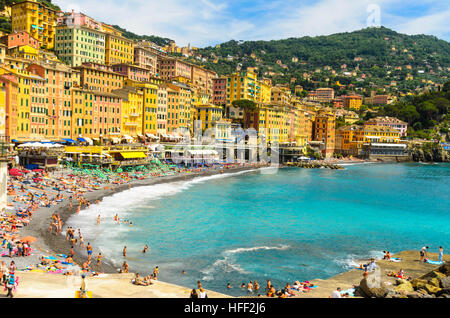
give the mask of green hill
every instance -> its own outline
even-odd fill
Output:
[[[143,40],[150,41],[158,45],[163,46],[164,46],[170,43],[171,39],[152,35],[138,35],[127,30],[117,25],[112,26],[121,32],[122,32],[122,35],[127,38],[133,40]]]
[[[303,85],[305,89],[311,89],[323,86],[332,86],[338,81],[344,85],[354,84],[355,89],[373,87],[394,91],[406,92],[427,85],[421,80],[443,83],[449,74],[448,68],[450,64],[450,43],[432,36],[424,35],[409,35],[401,34],[384,27],[375,28],[371,27],[352,32],[340,33],[326,36],[306,37],[267,41],[247,41],[243,42],[232,40],[214,47],[201,48],[198,52],[198,57],[208,59],[202,64],[222,75],[234,72],[239,64],[243,70],[249,66],[258,67],[259,75],[272,78],[275,83],[288,83],[293,78],[297,79],[292,83]],[[343,72],[356,72],[356,77]],[[395,86],[390,86],[392,81],[396,82]],[[189,58],[194,62],[199,61],[194,58]],[[213,62],[218,59],[217,63]]]

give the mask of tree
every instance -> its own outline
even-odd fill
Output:
[[[240,108],[244,110],[255,110],[257,105],[256,103],[251,100],[243,99],[239,100],[234,100],[232,103],[233,106],[237,108]]]

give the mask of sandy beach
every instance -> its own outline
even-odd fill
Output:
[[[36,297],[42,290],[39,286],[40,282],[47,284],[55,284],[55,287],[62,282],[75,280],[69,276],[55,274],[20,271],[26,268],[40,263],[41,256],[57,257],[58,254],[68,254],[71,245],[61,233],[57,235],[49,232],[48,227],[53,213],[58,213],[64,224],[76,211],[75,207],[69,208],[69,200],[66,199],[50,207],[39,207],[33,214],[32,219],[28,225],[21,228],[18,233],[20,237],[31,236],[36,237],[37,241],[32,244],[33,253],[29,256],[12,258],[6,257],[1,258],[8,264],[12,259],[16,264],[20,281],[20,288],[19,297]],[[136,187],[189,180],[194,178],[221,174],[226,174],[254,170],[260,167],[246,165],[230,167],[225,169],[214,169],[197,172],[183,172],[172,175],[147,178],[140,180],[134,180],[121,184],[104,184],[100,189],[84,193],[82,197],[92,204],[116,193]],[[100,285],[104,285],[106,281],[113,280],[121,284],[127,284],[138,289],[135,293],[144,297],[188,297],[190,289],[157,281],[157,284],[151,286],[153,291],[147,294],[139,291],[144,286],[134,286],[130,283],[133,270],[130,267],[130,274],[117,274],[117,267],[112,265],[108,260],[106,255],[102,261],[101,275],[96,277],[101,281]],[[78,246],[74,248],[75,254],[73,259],[76,264],[80,265],[88,259],[86,249]],[[55,295],[73,297],[72,292],[55,293]],[[135,297],[131,290],[129,295],[124,297]],[[96,255],[96,249],[93,245],[93,254]],[[106,294],[98,297],[111,297]],[[219,294],[209,291],[210,295]],[[122,286],[117,288],[122,291]],[[48,279],[50,274],[52,279]],[[49,293],[48,297],[53,297]]]

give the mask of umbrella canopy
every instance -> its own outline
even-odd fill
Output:
[[[41,169],[34,169],[31,171],[36,172],[42,172],[45,170]]]
[[[19,241],[23,242],[32,243],[36,241],[38,239],[35,237],[31,236],[27,236],[25,237],[24,237]]]

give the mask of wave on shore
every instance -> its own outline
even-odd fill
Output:
[[[214,274],[218,273],[222,274],[224,273],[237,272],[243,274],[248,274],[248,272],[241,267],[236,261],[236,254],[254,252],[262,250],[286,250],[291,246],[285,245],[281,245],[279,246],[259,246],[244,248],[245,247],[227,250],[222,253],[223,258],[218,259],[210,266],[200,271],[205,275],[202,278],[202,280],[209,281],[214,279]]]

